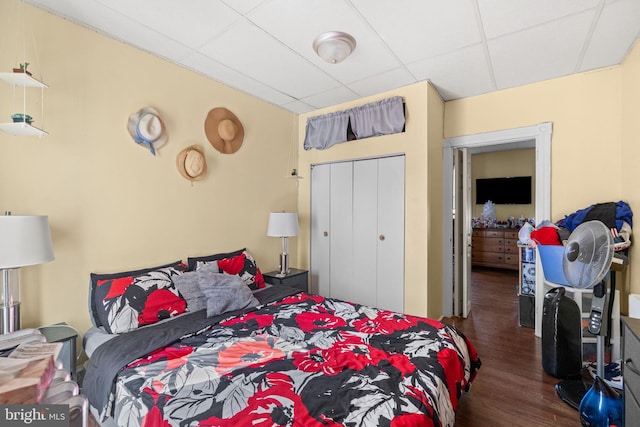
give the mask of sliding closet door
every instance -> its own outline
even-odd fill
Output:
[[[376,290],[377,276],[377,265],[376,267],[378,239],[377,231],[378,227],[378,159],[353,161],[353,245],[351,249],[353,253],[353,279],[350,285],[350,292],[353,296],[353,301],[366,305],[377,306],[377,294]]]
[[[330,196],[330,223],[331,227],[330,236],[330,296],[349,301],[357,300],[358,293],[354,292],[353,283],[354,272],[353,265],[353,162],[331,163]]]
[[[311,170],[311,203],[310,236],[311,243],[310,260],[311,267],[310,272],[310,288],[311,292],[326,296],[330,295],[330,224],[331,164],[314,165]]]
[[[311,269],[312,291],[317,291],[321,295],[386,309],[404,312],[404,156],[341,162],[323,165],[316,165],[312,168],[311,199]]]
[[[377,283],[377,307],[399,312],[404,312],[404,264],[405,208],[405,156],[400,156],[378,159],[377,190],[378,203],[377,208],[377,257],[375,265],[377,269],[376,273]]]

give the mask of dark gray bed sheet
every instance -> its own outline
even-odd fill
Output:
[[[115,378],[124,367],[135,360],[151,352],[168,345],[187,335],[196,333],[232,315],[236,315],[253,311],[256,307],[233,311],[209,318],[206,317],[206,310],[183,314],[168,321],[115,336],[96,348],[88,361],[82,385],[83,393],[93,407],[102,412],[108,402],[110,395],[115,384]],[[254,294],[261,305],[298,293],[299,289],[279,285],[270,287]]]

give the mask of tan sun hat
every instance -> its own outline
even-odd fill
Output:
[[[177,167],[180,173],[185,179],[193,181],[199,180],[205,176],[207,169],[206,159],[202,150],[197,146],[194,145],[181,150],[177,157]]]
[[[242,124],[235,114],[225,108],[219,107],[211,110],[208,114],[205,120],[205,133],[208,140],[215,149],[224,154],[231,154],[236,152],[242,145],[244,136],[244,129]]]
[[[127,128],[134,141],[143,146],[148,148],[153,155],[156,155],[156,150],[160,147],[167,141],[168,137],[164,124],[157,111],[152,108],[143,108],[130,116],[128,121]]]

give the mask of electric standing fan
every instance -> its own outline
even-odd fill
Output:
[[[615,290],[615,276],[611,274],[611,290],[607,294],[607,282],[606,277],[611,267],[615,252],[613,235],[606,225],[600,221],[594,220],[582,223],[571,233],[564,251],[562,263],[564,275],[569,283],[575,288],[588,289],[593,289],[592,302],[588,325],[589,332],[597,337],[597,375],[604,380],[604,351],[605,339],[608,335],[609,323]],[[556,385],[556,392],[560,398],[578,411],[582,399],[592,385],[581,380],[563,380]]]

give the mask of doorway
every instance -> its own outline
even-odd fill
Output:
[[[470,258],[471,244],[470,191],[471,186],[469,170],[470,154],[527,148],[535,148],[536,175],[535,182],[535,217],[537,222],[550,218],[550,150],[552,127],[550,121],[532,126],[451,138],[444,141],[444,172],[443,183],[444,191],[443,216],[445,220],[443,226],[443,253],[453,255],[443,257],[443,315],[447,317],[462,315],[466,316],[471,309],[470,300],[460,304],[462,298],[470,295]],[[540,292],[536,292],[535,304],[536,308],[535,335],[541,337],[541,321],[543,296]],[[536,289],[542,289],[542,275],[536,275]],[[455,201],[462,201],[462,205],[455,209]],[[459,238],[455,246],[456,230],[459,230]]]

